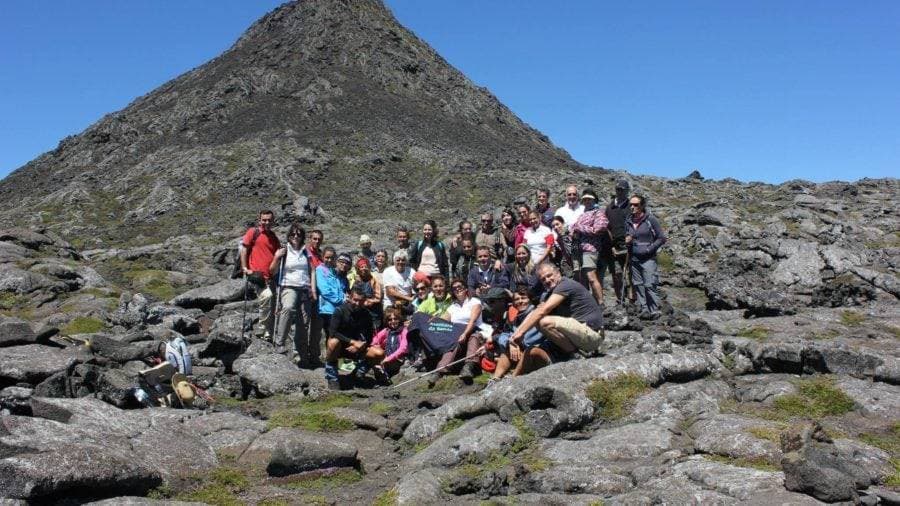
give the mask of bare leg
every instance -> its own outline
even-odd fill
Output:
[[[591,286],[593,293],[599,304],[603,305],[603,288],[598,276],[597,269],[587,270],[587,277]]]
[[[365,358],[368,363],[373,366],[381,363],[385,356],[384,350],[379,347],[371,346],[366,349]]]
[[[331,337],[327,339],[326,344],[326,363],[330,364],[335,365],[340,357],[343,346],[343,343],[339,339]]]
[[[528,350],[522,362],[521,372],[518,367],[514,376],[518,376],[522,374],[527,374],[550,364],[551,360],[545,350],[536,347]]]
[[[492,377],[494,379],[500,379],[508,372],[511,367],[512,363],[507,353],[502,353],[498,358],[496,364],[496,368]]]

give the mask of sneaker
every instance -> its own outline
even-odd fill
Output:
[[[326,364],[325,369],[325,377],[327,381],[337,381],[339,376],[338,370],[336,366],[331,364]]]
[[[368,372],[369,368],[368,364],[364,361],[360,361],[356,363],[356,367],[352,374],[353,374],[356,380],[360,380],[364,379]]]

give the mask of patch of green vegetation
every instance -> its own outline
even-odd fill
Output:
[[[893,456],[900,458],[900,422],[896,422],[887,433],[864,433],[859,435],[859,440],[865,443],[879,448],[887,452]]]
[[[266,426],[270,429],[277,427],[295,427],[318,432],[336,432],[352,430],[354,426],[352,422],[336,415],[330,411],[332,408],[348,406],[353,400],[348,396],[343,394],[334,394],[317,399],[304,399],[298,402],[296,406],[290,406],[274,411],[270,416]]]
[[[394,411],[394,407],[389,403],[382,401],[378,401],[373,403],[369,406],[369,411],[375,414],[382,415],[388,415]]]
[[[195,501],[217,506],[235,506],[244,504],[244,502],[238,499],[237,495],[245,490],[249,484],[249,479],[243,470],[232,467],[219,467],[207,474],[198,487],[175,496],[174,498],[181,501]]]
[[[465,423],[464,420],[457,418],[452,418],[444,424],[441,428],[440,433],[442,434],[446,434],[460,427]]]
[[[733,354],[728,354],[730,355],[725,355],[722,361],[722,363],[725,368],[729,370],[733,370],[736,364],[736,362],[735,358]]]
[[[29,301],[28,297],[10,292],[2,292],[0,295],[0,310],[11,310],[25,304]]]
[[[749,327],[739,330],[736,334],[737,336],[761,341],[767,339],[770,333],[770,329],[766,327],[762,326],[752,326],[754,327]]]
[[[892,334],[895,338],[900,339],[900,327],[895,326],[887,324],[878,324],[877,327],[888,334]]]
[[[393,506],[397,505],[398,501],[398,491],[394,488],[383,492],[376,497],[371,506]]]
[[[227,397],[216,397],[212,404],[217,406],[230,407],[236,407],[244,405],[248,401],[245,401],[239,398]]]
[[[122,275],[131,282],[131,285],[137,290],[150,295],[159,300],[163,301],[167,301],[173,298],[181,292],[168,281],[168,275],[165,271],[153,269],[137,269],[123,272]]]
[[[783,431],[779,429],[768,427],[752,427],[746,431],[758,439],[767,440],[779,444],[781,434]]]
[[[149,491],[146,498],[157,500],[163,500],[171,498],[175,495],[175,491],[169,483],[164,483],[159,486]]]
[[[64,327],[60,331],[62,335],[88,334],[102,331],[105,327],[105,323],[96,318],[79,316],[72,320]]]
[[[636,399],[649,389],[648,383],[639,375],[632,373],[627,373],[610,379],[593,381],[586,389],[586,395],[599,409],[601,418],[608,420],[618,420],[627,414]]]
[[[522,463],[525,469],[530,473],[536,473],[544,471],[550,468],[552,463],[538,452],[528,452],[523,459]]]
[[[661,272],[667,273],[671,272],[675,269],[674,259],[671,252],[662,248],[657,254],[657,263]]]
[[[456,376],[445,376],[438,380],[433,387],[429,388],[427,382],[420,384],[417,390],[421,392],[451,392],[457,390],[460,385]]]
[[[777,472],[781,470],[780,466],[773,463],[765,459],[756,459],[736,458],[718,455],[704,455],[704,458],[712,461],[739,467],[750,468],[762,471],[773,472]]]
[[[476,376],[473,380],[474,383],[479,385],[486,386],[493,375],[487,373],[483,373],[478,376]]]
[[[859,313],[854,311],[846,310],[841,313],[840,320],[843,325],[850,327],[855,327],[861,325],[866,319],[865,315]]]
[[[900,487],[900,458],[892,458],[890,462],[893,467],[893,474],[885,478],[884,484],[888,486],[893,487]]]
[[[517,454],[522,452],[527,449],[536,441],[537,437],[531,428],[527,425],[523,416],[520,415],[515,417],[511,420],[511,424],[515,427],[519,434],[519,439],[513,443],[510,449],[512,452]]]
[[[303,490],[319,490],[327,488],[331,489],[349,485],[359,482],[364,478],[361,472],[355,469],[341,469],[332,473],[326,474],[320,474],[313,476],[301,476],[283,485],[289,488]]]
[[[291,502],[286,499],[276,498],[266,498],[256,503],[256,506],[290,506]]]
[[[837,387],[833,378],[826,376],[818,376],[796,381],[797,393],[775,397],[773,409],[775,419],[785,420],[796,417],[806,417],[817,419],[827,416],[838,416],[852,411],[855,406],[854,400]]]

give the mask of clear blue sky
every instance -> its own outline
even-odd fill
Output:
[[[871,177],[900,177],[900,2],[893,0],[864,2],[764,0],[750,2],[692,1],[601,2],[597,1],[456,0],[452,1],[387,0],[399,20],[478,84],[487,87],[517,114],[585,164],[678,178],[697,168],[707,177],[776,182],[797,178],[819,181]],[[227,49],[252,22],[281,2],[240,0],[139,2],[101,1],[32,1],[4,2],[0,24],[0,177],[55,146],[63,136],[78,133],[101,117]]]

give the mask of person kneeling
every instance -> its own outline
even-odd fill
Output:
[[[329,388],[339,389],[337,364],[339,358],[346,358],[357,361],[354,375],[357,380],[362,379],[366,374],[371,366],[380,363],[384,356],[384,351],[380,348],[370,346],[370,341],[374,331],[372,320],[368,310],[363,306],[367,296],[360,287],[354,287],[350,292],[348,301],[336,310],[332,317],[328,332],[325,374]]]
[[[390,384],[390,378],[398,373],[406,358],[408,344],[407,339],[407,327],[403,325],[402,311],[397,308],[390,307],[385,311],[384,320],[385,327],[374,336],[372,343],[373,349],[383,350],[384,357],[379,365],[375,366],[374,371],[377,379],[384,384]]]

